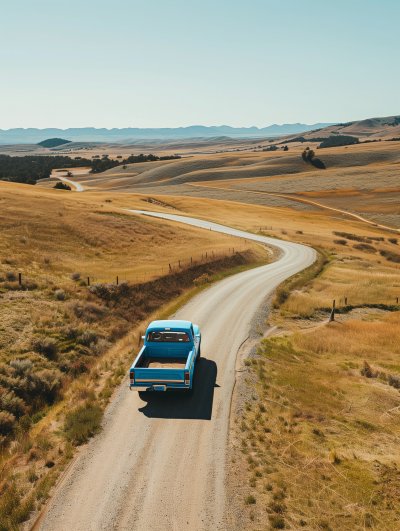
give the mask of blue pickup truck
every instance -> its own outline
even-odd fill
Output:
[[[182,390],[190,393],[192,389],[195,363],[200,357],[200,349],[201,337],[199,327],[188,321],[178,320],[162,320],[151,322],[144,337],[144,344],[129,371],[130,389],[142,391],[161,391]]]

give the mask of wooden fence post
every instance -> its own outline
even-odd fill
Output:
[[[116,284],[118,285],[119,284],[118,275],[116,278]]]
[[[334,318],[335,316],[335,300],[333,300],[333,305],[329,320],[329,322],[331,322],[335,320]]]
[[[22,283],[22,273],[19,273],[19,285],[23,284]]]
[[[87,277],[87,285],[90,286],[90,277]]]
[[[172,271],[171,264],[169,264],[169,270]]]

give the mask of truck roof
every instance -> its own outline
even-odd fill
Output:
[[[192,325],[191,321],[177,320],[158,320],[150,323],[147,330],[160,330],[164,329],[177,330],[187,330],[189,331]]]

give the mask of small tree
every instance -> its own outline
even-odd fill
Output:
[[[67,177],[72,177],[73,175],[71,171],[68,171],[67,173]]]
[[[71,191],[71,187],[68,185],[62,182],[57,182],[55,186],[52,188],[63,190],[67,190]]]

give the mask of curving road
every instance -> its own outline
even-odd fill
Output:
[[[130,212],[164,218],[273,245],[282,250],[282,256],[278,262],[244,272],[221,281],[198,295],[176,313],[176,318],[191,320],[199,325],[202,333],[202,356],[195,371],[194,392],[191,397],[177,397],[154,393],[147,398],[131,391],[124,385],[105,415],[102,433],[95,437],[77,460],[59,488],[40,526],[41,531],[135,530],[142,531],[206,531],[227,530],[226,475],[227,471],[226,460],[231,398],[235,381],[235,360],[240,346],[247,337],[252,319],[260,306],[271,292],[280,282],[311,264],[316,259],[314,250],[305,246],[255,235],[197,219],[177,215],[131,210]]]
[[[66,178],[61,176],[57,176],[60,180],[68,183],[74,186],[76,192],[82,192],[84,191],[84,187],[81,184]]]

